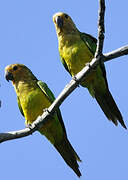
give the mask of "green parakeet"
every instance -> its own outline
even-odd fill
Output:
[[[5,69],[5,76],[8,81],[11,80],[15,89],[17,95],[18,105],[20,110],[25,119],[26,126],[31,124],[35,121],[38,116],[43,114],[43,109],[48,108],[52,103],[55,99],[54,95],[48,87],[46,83],[43,82],[38,80],[33,74],[25,65],[21,64],[14,64],[7,66]],[[70,143],[67,137],[66,131],[59,108],[58,108],[55,113],[51,118],[39,131],[39,132],[47,138],[53,145],[63,158],[67,164],[71,167],[78,177],[82,176],[81,175],[77,161],[81,161],[77,154]]]
[[[89,34],[80,32],[69,15],[62,12],[57,12],[53,17],[53,21],[55,25],[58,40],[60,57],[63,64],[65,68],[70,74],[71,76],[75,76],[79,71],[81,71],[84,66],[91,61],[94,56],[96,49],[97,40]],[[115,125],[117,125],[119,120],[121,125],[125,128],[126,128],[126,126],[124,122],[121,114],[109,90],[106,75],[105,67],[103,63],[99,64],[97,68],[90,73],[87,77],[81,84],[82,86],[87,88],[92,97],[94,97],[100,106],[107,118],[112,121]]]

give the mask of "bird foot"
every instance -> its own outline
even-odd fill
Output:
[[[75,75],[72,77],[73,80],[77,82],[77,86],[80,87],[79,85],[79,81],[77,79]]]
[[[96,70],[96,66],[93,66],[93,67],[89,64],[91,63],[87,63],[84,65],[89,67],[89,69],[92,69],[90,70],[95,71]]]
[[[89,62],[84,65],[87,66],[90,68],[91,68],[91,66]]]
[[[31,129],[32,127],[32,125],[30,124],[25,124],[25,127]]]
[[[51,115],[48,109],[49,108],[45,108],[44,110],[43,108],[43,112],[47,112],[49,116],[50,117],[51,117],[52,119],[53,115]],[[50,119],[51,118],[48,119],[43,121],[43,123],[44,125],[48,123],[49,123]]]
[[[43,112],[47,112],[49,114],[50,113],[48,109],[49,108],[45,108],[44,110],[43,108]]]
[[[25,127],[30,129],[31,131],[32,129],[32,125],[30,124],[25,124]],[[32,133],[31,134],[32,136]]]

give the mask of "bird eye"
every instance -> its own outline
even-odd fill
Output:
[[[68,15],[66,14],[65,13],[65,18],[68,19]]]
[[[15,71],[19,68],[16,66],[14,66],[13,69]]]

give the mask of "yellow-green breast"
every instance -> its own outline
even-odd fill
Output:
[[[26,120],[26,124],[30,124],[34,121],[35,121],[38,116],[43,114],[43,109],[48,108],[51,104],[51,103],[44,93],[42,91],[37,85],[36,89],[35,87],[30,87],[26,85],[25,87],[25,84],[23,89],[22,87],[22,91],[18,93],[19,95],[21,106],[23,110],[24,115]],[[60,123],[58,118],[56,114],[55,113],[54,117],[40,129],[39,132],[47,137],[51,142],[53,144],[58,141],[60,141],[63,135],[63,130]]]
[[[93,55],[88,48],[85,43],[81,40],[79,36],[73,36],[68,35],[67,40],[62,38],[59,39],[59,49],[60,55],[65,61],[72,76],[73,76],[79,72],[85,65],[86,63],[90,62],[93,57]]]
[[[76,33],[73,37],[73,35],[65,35],[65,38],[64,38],[60,36],[59,39],[59,49],[60,55],[65,61],[68,67],[68,69],[72,76],[76,75],[79,72],[84,68],[87,63],[91,61],[94,55],[92,53],[84,41],[80,38],[79,33],[77,36]],[[103,82],[104,84],[104,88],[105,86],[106,88],[104,79],[102,75],[102,71],[100,68],[100,66],[99,65],[95,71],[93,69],[92,73],[87,76],[86,80],[81,83],[81,85],[85,86],[91,90],[93,87],[101,84],[103,87]]]

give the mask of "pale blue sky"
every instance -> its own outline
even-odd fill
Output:
[[[72,1],[62,1],[56,0],[52,1],[30,0],[0,0],[0,59],[1,63],[0,68],[0,98],[2,101],[2,106],[0,110],[1,117],[0,124],[0,132],[15,130],[24,128],[24,120],[19,111],[16,100],[16,95],[11,84],[6,82],[4,78],[4,69],[6,65],[18,62],[27,65],[37,77],[47,83],[56,96],[58,95],[71,78],[62,65],[59,58],[57,37],[56,36],[54,25],[52,21],[52,15],[59,11],[67,12],[73,19],[80,31],[90,33],[97,38],[97,23],[98,1],[90,0]],[[106,180],[110,179],[123,180],[128,180],[128,132],[120,126],[116,127],[110,122],[107,119],[97,104],[95,100],[91,97],[86,89],[80,87],[75,90],[65,101],[60,107],[68,135],[70,141],[82,160],[80,164],[80,168],[82,175],[81,180],[85,179],[90,180],[94,179],[99,180]],[[7,142],[0,144],[1,153],[0,158],[0,176],[2,180],[6,180],[10,179],[17,180],[29,179],[33,180],[38,179],[53,180],[76,180],[78,179],[74,172],[70,169],[47,139],[37,132],[28,137]],[[128,30],[127,18],[128,16],[128,0],[122,1],[107,1],[106,8],[105,24],[106,30],[105,35],[104,52],[108,52],[127,44],[128,40],[127,34]],[[128,96],[127,69],[128,65],[127,61],[128,57],[125,56],[106,63],[107,78],[111,92],[123,115],[125,123],[128,127]]]

